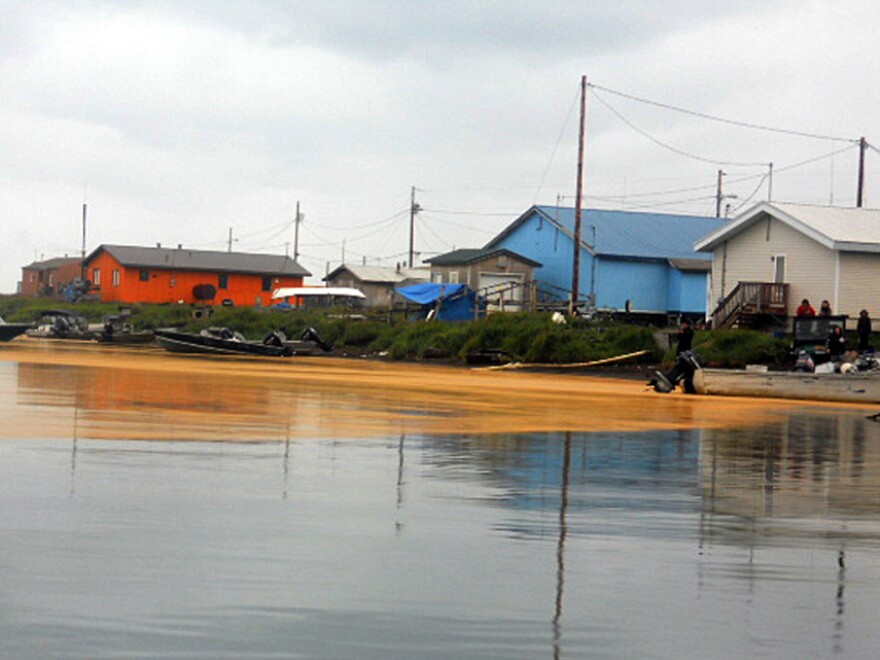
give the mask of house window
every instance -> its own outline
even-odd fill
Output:
[[[96,268],[92,272],[92,281],[95,286],[99,286],[101,283],[101,274],[100,269]]]
[[[49,286],[54,286],[54,273],[50,273],[49,276],[48,282]]]
[[[228,288],[228,274],[218,274],[218,288],[224,290]]]
[[[264,276],[262,279],[262,291],[267,292],[272,291],[272,278],[269,276]]]
[[[772,257],[773,265],[773,270],[772,275],[774,283],[785,283],[785,265],[786,257],[782,254],[777,254]]]
[[[114,269],[112,273],[112,284],[114,287],[118,287],[120,282],[120,272],[118,269]]]
[[[150,275],[149,271],[147,270],[140,270],[139,273],[139,279],[141,282],[145,282],[149,281]]]
[[[431,279],[432,283],[442,283],[443,281],[443,275],[442,271],[433,271],[432,274]]]
[[[449,283],[459,283],[459,272],[457,271],[450,271],[449,276]]]

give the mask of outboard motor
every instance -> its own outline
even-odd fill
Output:
[[[302,333],[300,338],[305,341],[312,341],[324,351],[328,352],[333,349],[333,345],[323,341],[313,327],[307,327]]]
[[[283,332],[280,330],[278,331],[269,332],[264,338],[262,342],[265,345],[279,347],[284,347],[286,338]]]

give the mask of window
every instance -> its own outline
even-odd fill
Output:
[[[92,272],[92,281],[95,286],[99,286],[101,283],[101,276],[100,269],[96,268]]]
[[[457,271],[450,271],[449,276],[449,283],[459,283],[459,272]]]
[[[442,283],[443,281],[443,275],[442,271],[433,271],[432,274],[431,279],[432,283]]]
[[[118,269],[114,269],[112,273],[112,284],[114,287],[118,287],[120,282],[120,272]]]
[[[150,275],[149,271],[147,270],[140,270],[139,273],[139,279],[141,282],[145,282],[149,281]]]
[[[218,288],[224,290],[228,288],[228,274],[218,274]]]
[[[786,257],[782,254],[777,254],[772,257],[773,265],[773,270],[772,274],[774,283],[785,283],[785,263]]]
[[[54,273],[50,273],[49,276],[48,282],[49,286],[54,286]]]
[[[272,279],[269,275],[262,278],[262,291],[268,292],[272,290]]]

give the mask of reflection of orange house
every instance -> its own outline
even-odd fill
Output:
[[[148,303],[196,303],[217,304],[228,301],[236,305],[270,305],[272,292],[275,288],[302,286],[303,278],[311,274],[292,259],[286,256],[166,248],[159,246],[152,248],[110,245],[101,245],[86,258],[84,265],[87,270],[87,278],[99,289],[101,302]]]

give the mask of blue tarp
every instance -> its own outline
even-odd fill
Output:
[[[478,316],[478,305],[480,310],[485,310],[485,302],[477,299],[476,293],[463,284],[439,283],[420,283],[396,289],[398,293],[407,299],[422,306],[420,317],[425,318],[431,310],[436,310],[436,319],[449,321],[466,320],[472,320]]]

